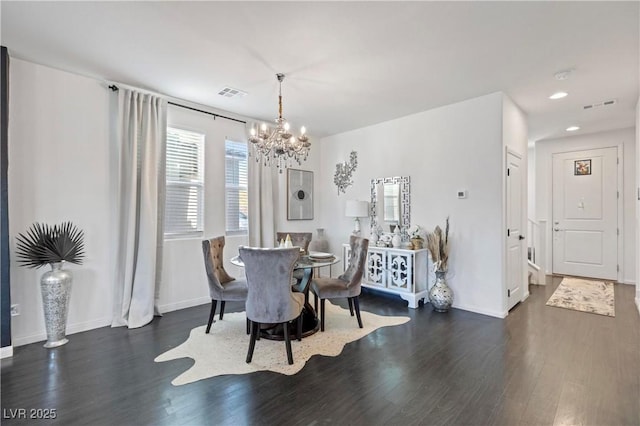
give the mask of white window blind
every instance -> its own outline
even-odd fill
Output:
[[[204,135],[175,128],[167,128],[166,163],[166,191],[165,214],[165,237],[170,238],[201,235],[203,231],[204,179]]]
[[[225,182],[226,194],[225,198],[226,216],[226,233],[229,235],[240,235],[247,234],[248,226],[248,148],[246,143],[238,142],[227,140],[225,143]]]

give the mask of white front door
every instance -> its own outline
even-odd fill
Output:
[[[553,273],[613,280],[617,280],[618,238],[617,222],[618,212],[618,179],[617,148],[613,147],[557,154],[553,154],[553,219],[552,228],[553,250]]]
[[[506,198],[507,248],[507,287],[508,309],[510,309],[523,299],[525,287],[525,281],[523,271],[525,259],[523,255],[523,246],[524,234],[523,236],[522,209],[523,198],[522,189],[522,176],[521,157],[511,152],[507,152],[507,161]]]

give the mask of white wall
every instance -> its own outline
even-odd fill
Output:
[[[527,195],[528,205],[527,210],[528,214],[528,218],[537,221],[536,214],[536,207],[535,202],[536,192],[536,188],[535,169],[536,171],[535,161],[536,157],[535,152],[535,146],[529,146],[528,149],[528,158],[527,181],[527,186],[528,190]]]
[[[455,294],[454,307],[499,317],[505,316],[503,265],[503,172],[504,168],[503,135],[503,94],[496,93],[325,138],[320,142],[322,171],[320,181],[323,192],[321,198],[321,216],[332,251],[339,251],[342,243],[347,242],[354,221],[344,216],[345,201],[349,199],[370,200],[370,179],[388,176],[411,176],[411,222],[432,230],[437,225],[443,225],[446,217],[450,215],[452,248],[448,281]],[[333,178],[336,163],[346,161],[351,150],[357,151],[359,164],[354,176],[354,184],[338,197]],[[364,235],[368,235],[370,220],[364,219],[361,223]],[[468,199],[457,199],[456,191],[468,190]]]
[[[636,249],[636,304],[640,313],[640,260],[637,259],[640,252],[640,96],[636,108],[636,145],[635,143],[636,151],[636,186],[635,190],[636,208],[636,243],[635,247]]]
[[[203,237],[165,240],[163,263],[163,273],[159,304],[162,313],[210,302],[202,252],[202,239],[225,235],[225,140],[246,141],[245,124],[218,118],[214,120],[212,116],[170,105],[168,111],[168,125],[205,134],[205,204],[204,225],[205,229]],[[286,221],[286,179],[287,173],[285,169],[282,174],[278,174],[278,188],[274,191],[277,201],[274,205],[274,213],[277,220],[277,230],[288,231],[314,231],[317,220]],[[243,276],[244,270],[231,264],[230,259],[238,254],[238,246],[248,244],[248,236],[226,236],[224,256],[225,260],[225,268],[232,276],[239,277]],[[319,157],[317,145],[313,144],[309,160],[298,167],[301,169],[317,171]],[[314,206],[317,212],[318,204],[316,197]],[[248,161],[256,161],[252,157]]]
[[[545,140],[536,142],[536,216],[538,220],[546,220],[550,223],[552,219],[552,155],[557,153],[623,145],[622,162],[624,172],[622,190],[624,202],[623,206],[623,230],[622,234],[624,255],[623,262],[623,283],[635,283],[637,258],[634,240],[636,229],[634,218],[635,214],[634,200],[636,199],[635,188],[636,174],[635,155],[636,149],[634,128],[583,135],[579,135],[563,138]],[[551,227],[547,228],[546,264],[548,269],[546,273],[550,274],[552,265],[552,244]]]
[[[85,232],[86,259],[83,265],[68,265],[74,276],[68,321],[68,332],[72,333],[110,324],[111,317],[113,268],[110,237],[114,234],[112,202],[109,142],[109,91],[97,81],[11,58],[9,142],[9,229],[12,252],[11,271],[11,303],[20,305],[21,314],[12,319],[12,333],[14,346],[46,339],[39,282],[44,269],[34,270],[18,266],[15,257],[15,236],[25,231],[33,222],[56,223],[71,221]]]

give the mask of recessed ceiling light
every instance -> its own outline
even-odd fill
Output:
[[[579,130],[581,128],[578,126],[571,126],[567,128],[566,127],[566,131],[572,132],[575,131]]]
[[[555,100],[563,98],[567,96],[569,94],[566,92],[557,92],[548,97],[550,98],[549,99]]]

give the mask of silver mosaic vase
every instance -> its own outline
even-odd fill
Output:
[[[54,348],[65,344],[69,341],[66,337],[66,330],[68,311],[72,282],[72,276],[70,271],[64,270],[62,268],[64,262],[51,263],[52,270],[44,273],[41,279],[41,289],[47,337],[47,341],[44,345],[45,348]]]
[[[447,285],[445,277],[445,271],[435,271],[436,281],[429,292],[429,299],[435,311],[440,312],[447,312],[451,308],[453,301],[453,293],[450,287]]]

